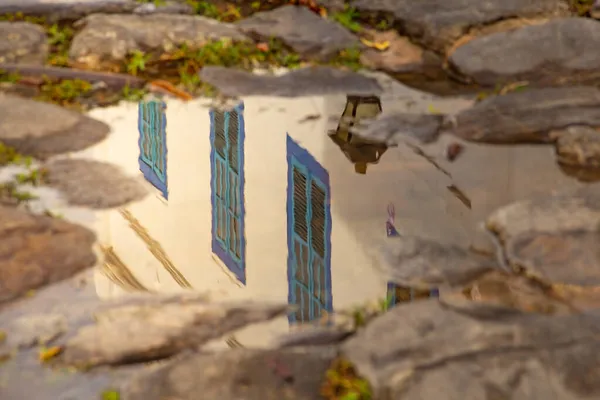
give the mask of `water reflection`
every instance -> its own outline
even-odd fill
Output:
[[[186,102],[155,99],[136,106],[125,104],[112,108],[94,110],[92,116],[109,123],[114,131],[106,141],[86,151],[86,155],[120,165],[127,173],[145,176],[151,194],[145,200],[104,214],[95,227],[107,260],[96,280],[97,292],[104,299],[134,291],[169,292],[192,290],[207,293],[216,300],[252,300],[286,302],[299,306],[291,318],[273,321],[269,326],[244,329],[230,344],[263,345],[274,336],[304,323],[326,320],[331,313],[388,296],[395,302],[437,295],[389,285],[378,261],[379,246],[390,234],[413,235],[466,247],[486,238],[478,231],[478,223],[496,208],[515,200],[578,184],[575,180],[561,175],[550,149],[524,146],[513,148],[464,144],[465,152],[452,163],[443,160],[447,146],[457,139],[445,138],[423,149],[452,174],[450,178],[410,149],[401,146],[392,149],[359,141],[347,133],[350,123],[389,110],[424,112],[431,106],[447,114],[469,106],[469,101],[434,99],[399,87],[379,97],[327,96],[286,99],[266,97],[247,97],[233,107],[208,107],[205,99]],[[470,210],[448,187],[457,186],[470,199]],[[387,207],[394,204],[393,219]]]
[[[337,128],[328,132],[329,137],[343,152],[350,162],[354,164],[356,173],[362,174],[366,174],[368,164],[377,164],[382,155],[388,149],[387,145],[366,140],[350,133],[350,129],[364,119],[372,119],[382,112],[382,107],[380,98],[376,96],[347,96],[345,106],[339,122]]]

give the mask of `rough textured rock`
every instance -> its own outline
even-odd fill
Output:
[[[566,18],[552,21],[540,25],[523,27],[514,31],[497,33],[477,38],[457,48],[449,57],[449,62],[454,69],[474,82],[481,85],[492,86],[518,81],[527,81],[532,83],[549,84],[586,83],[600,80],[600,22],[590,19]]]
[[[591,185],[578,190],[561,192],[519,202],[514,203],[501,208],[492,213],[486,222],[487,229],[495,233],[504,243],[521,234],[529,232],[559,233],[569,231],[579,231],[596,232],[600,226],[600,185]]]
[[[278,347],[320,346],[326,346],[338,344],[346,339],[354,333],[353,329],[346,329],[342,327],[311,327],[311,328],[294,332],[284,335],[278,339]]]
[[[381,51],[373,48],[369,48],[363,51],[361,55],[361,63],[371,69],[383,71],[399,79],[406,77],[421,76],[432,79],[444,77],[442,70],[442,61],[440,57],[431,52],[424,50],[411,42],[408,38],[399,36],[396,31],[387,31],[385,32],[374,32],[370,39],[375,43],[382,43],[387,42],[390,44],[388,49]]]
[[[96,260],[92,247],[95,241],[95,235],[90,231],[84,228],[61,220],[43,216],[37,216],[18,209],[0,206],[0,265],[0,304],[24,294],[28,291],[55,282],[65,279],[86,268],[93,266]]]
[[[486,143],[546,143],[555,140],[549,133],[552,129],[558,129],[573,125],[579,125],[600,126],[600,90],[590,87],[571,87],[567,88],[552,88],[532,89],[510,93],[489,98],[478,103],[473,107],[457,114],[447,126],[449,133],[470,141]]]
[[[48,21],[55,21],[61,19],[75,20],[84,16],[97,13],[126,13],[132,11],[141,6],[138,2],[130,0],[3,0],[0,4],[0,14],[12,14],[18,12],[28,15],[44,16]],[[162,13],[169,11],[168,2],[164,5],[165,11],[160,6]]]
[[[564,165],[583,168],[596,169],[600,169],[600,131],[584,126],[572,126],[560,131],[552,132],[551,136],[556,137],[556,154],[558,162]]]
[[[107,310],[96,313],[96,322],[80,328],[73,338],[67,342],[60,362],[70,365],[91,367],[101,365],[114,365],[163,359],[172,356],[185,349],[196,347],[232,331],[253,323],[266,321],[283,314],[287,311],[287,305],[277,306],[244,304],[239,306],[231,305],[210,304],[202,297],[177,297],[126,305],[118,305]]]
[[[235,97],[240,96],[263,95],[286,97],[313,95],[341,94],[374,95],[381,93],[382,89],[375,79],[354,72],[339,70],[328,67],[310,67],[292,71],[283,75],[276,76],[272,75],[257,75],[245,71],[220,67],[204,67],[200,73],[200,77],[203,81],[216,87],[224,95]]]
[[[600,225],[595,232],[588,232],[579,230],[553,233],[527,232],[513,238],[506,245],[508,259],[514,264],[525,269],[527,273],[542,281],[554,284],[563,284],[581,286],[591,286],[600,287]]]
[[[600,242],[600,186],[589,186],[570,193],[561,193],[531,200],[516,203],[500,209],[491,215],[487,222],[487,226],[500,240],[504,247],[504,257],[513,270],[538,282],[551,289],[554,297],[562,299],[576,309],[600,308],[600,254],[597,247]]]
[[[185,43],[192,48],[197,48],[212,40],[229,39],[240,41],[249,40],[232,25],[219,22],[215,20],[199,16],[158,14],[148,15],[115,15],[95,14],[77,22],[77,26],[82,30],[74,37],[69,53],[70,58],[74,61],[85,65],[89,68],[114,67],[115,62],[124,60],[128,54],[137,50],[147,52],[156,52],[160,53],[172,50]]]
[[[557,15],[568,15],[568,4],[560,0],[511,0],[488,2],[482,2],[478,0],[425,0],[417,2],[412,0],[355,0],[350,4],[363,13],[368,13],[386,17],[391,20],[399,27],[401,32],[429,48],[441,52],[450,47],[454,41],[473,28],[511,18],[547,17]]]
[[[415,139],[421,143],[429,143],[433,142],[438,138],[440,129],[444,118],[442,115],[424,114],[414,114],[385,111],[374,119],[369,121],[365,120],[361,121],[356,127],[352,128],[352,133],[366,139],[378,142],[385,143],[389,146],[396,145],[408,139]]]
[[[258,13],[235,24],[247,35],[263,40],[274,37],[281,40],[298,53],[304,56],[322,59],[326,59],[336,55],[341,50],[352,48],[363,47],[357,37],[335,22],[322,18],[304,7],[290,5],[278,8],[272,11]]]
[[[46,34],[40,26],[34,24],[21,22],[0,22],[0,64],[5,63],[18,63],[32,65],[44,65],[49,51]]]
[[[442,69],[442,60],[439,56],[432,52],[424,50],[411,42],[408,38],[400,36],[396,31],[389,31],[385,32],[375,32],[370,39],[375,43],[382,43],[386,42],[390,44],[389,48],[384,51],[380,51],[373,48],[368,48],[361,53],[360,60],[363,65],[374,70],[382,71],[400,80],[405,79],[409,80],[422,79],[442,79],[446,76]]]
[[[119,168],[110,164],[90,160],[69,158],[51,161],[43,166],[47,172],[46,181],[48,185],[60,190],[70,204],[100,209],[118,207],[134,201],[143,199],[147,193],[143,185],[135,178],[125,176]]]
[[[550,398],[560,400],[587,399],[600,396],[600,383],[593,377],[600,372],[600,361],[596,353],[599,349],[600,315],[596,313],[557,315],[551,316],[520,312],[516,310],[470,302],[457,306],[431,300],[398,306],[374,321],[342,346],[343,352],[362,374],[374,387],[376,398],[383,400],[401,399],[414,400],[427,398],[462,399],[509,398],[517,400]]]
[[[208,399],[237,400],[312,400],[320,398],[319,389],[326,375],[326,371],[335,355],[334,351],[321,348],[317,350],[297,349],[262,351],[238,350],[208,354],[191,354],[174,361],[165,366],[142,375],[132,381],[124,394],[128,400],[155,400],[171,398],[181,400],[196,400],[200,397]]]
[[[90,118],[76,112],[67,110],[55,105],[8,95],[0,94],[0,141],[22,153],[39,157],[81,150],[94,144],[105,138],[111,129],[104,123]]]
[[[531,312],[556,315],[569,313],[573,311],[575,305],[550,293],[547,288],[535,281],[526,277],[495,270],[482,275],[471,282],[459,291],[444,294],[441,299],[443,303],[459,305],[467,301],[476,302],[499,306],[516,309],[526,312]]]
[[[64,315],[56,314],[50,314],[46,315],[29,315],[19,318],[13,322],[7,333],[7,345],[20,348],[29,348],[37,345],[44,346],[61,336],[67,329],[67,320]]]
[[[488,258],[471,253],[463,249],[456,247],[445,246],[425,239],[403,236],[388,239],[383,249],[382,263],[389,275],[389,280],[402,286],[418,288],[433,288],[446,285],[454,287],[466,284],[494,267],[494,262]]]

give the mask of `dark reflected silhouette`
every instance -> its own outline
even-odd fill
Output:
[[[372,119],[382,112],[382,108],[380,98],[376,96],[347,96],[346,105],[339,122],[336,130],[329,131],[328,135],[335,144],[338,145],[347,158],[354,164],[356,173],[361,174],[366,174],[368,164],[377,164],[382,156],[389,147],[385,144],[371,141],[361,138],[350,133],[350,129],[364,118]]]

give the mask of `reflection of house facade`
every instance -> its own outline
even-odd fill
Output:
[[[123,119],[113,124],[114,134],[94,151],[98,156],[118,163],[131,173],[141,170],[152,192],[145,200],[110,213],[100,229],[100,238],[110,249],[110,265],[106,267],[104,277],[98,280],[98,292],[103,296],[112,296],[124,291],[141,290],[174,292],[191,288],[222,300],[248,299],[279,302],[286,301],[299,307],[287,322],[279,321],[275,330],[286,331],[289,323],[304,323],[321,319],[337,309],[344,309],[386,296],[388,285],[377,271],[372,249],[362,243],[363,232],[350,230],[337,211],[340,204],[355,195],[356,185],[331,178],[330,171],[342,171],[360,179],[364,176],[354,174],[346,157],[324,134],[327,130],[327,118],[301,124],[308,107],[325,114],[325,99],[317,98],[279,100],[274,105],[264,98],[251,98],[228,110],[209,110],[197,104],[170,101],[167,108],[161,101],[141,103],[135,120],[133,110],[123,111]],[[385,208],[373,211],[378,217],[365,220],[372,231],[363,234],[384,237]],[[238,340],[252,342],[254,334]],[[139,135],[130,135],[137,124]],[[277,110],[286,107],[285,114]]]

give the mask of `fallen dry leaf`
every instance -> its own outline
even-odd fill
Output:
[[[59,346],[53,346],[53,347],[41,349],[39,353],[39,361],[42,362],[46,362],[50,360],[58,355],[62,352],[63,348]]]
[[[373,48],[380,51],[384,51],[388,49],[390,45],[389,41],[377,42],[371,41],[364,38],[360,38],[361,42],[366,46],[370,48]]]
[[[263,42],[256,44],[256,48],[260,51],[264,52],[268,52],[269,50],[269,45],[267,43]]]
[[[162,80],[157,80],[150,82],[149,87],[151,91],[163,91],[176,97],[186,101],[192,100],[194,98],[190,94],[176,87],[168,81]]]

